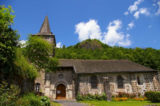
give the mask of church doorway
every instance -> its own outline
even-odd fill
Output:
[[[66,99],[66,89],[65,85],[61,84],[59,84],[56,89],[56,99]]]

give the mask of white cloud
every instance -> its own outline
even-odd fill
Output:
[[[128,15],[129,14],[127,10],[125,13],[124,11],[124,15]]]
[[[122,46],[130,46],[131,44],[131,42],[129,38],[130,36],[128,33],[123,40],[119,42],[119,45]]]
[[[62,46],[63,46],[61,42],[58,42],[56,45],[57,48],[62,48]]]
[[[150,14],[148,10],[146,9],[148,8],[140,8],[139,10],[134,13],[134,17],[137,19],[138,19],[140,14],[146,15],[146,16]]]
[[[19,43],[21,47],[21,48],[26,47],[26,44],[27,40],[20,40]]]
[[[158,9],[156,13],[154,14],[159,15],[160,15],[160,1],[157,2],[158,8]]]
[[[127,30],[132,29],[134,26],[134,22],[130,22],[128,25]]]
[[[134,4],[129,6],[128,11],[131,13],[137,10],[138,10],[138,5],[144,1],[145,0],[138,0],[134,2]]]
[[[19,43],[21,44],[25,44],[26,42],[26,40],[20,40]]]
[[[122,32],[118,31],[122,28],[121,27],[122,22],[119,20],[115,20],[111,22],[110,22],[107,28],[108,31],[106,32],[104,36],[104,41],[103,39],[104,43],[111,45],[112,46],[118,45],[121,46],[130,46],[131,45],[131,41],[129,39],[129,35],[128,34],[126,35]]]
[[[81,22],[75,26],[76,28],[75,34],[76,32],[79,36],[79,39],[80,41],[88,39],[97,39],[101,40],[101,31],[99,25],[98,26],[97,21],[92,19],[93,20],[89,20],[89,21],[85,23],[86,22]]]
[[[97,21],[93,20],[89,20],[89,21],[85,23],[83,22],[81,22],[75,26],[76,30],[75,32],[78,34],[79,38],[80,41],[85,40],[90,38],[91,39],[97,39],[111,46],[116,46],[114,45],[123,46],[129,46],[131,45],[131,41],[129,39],[129,34],[125,35],[124,33],[119,31],[121,28],[122,22],[119,20],[115,20],[109,23],[108,28],[107,26],[107,31],[105,32],[101,32],[100,26],[98,25]]]

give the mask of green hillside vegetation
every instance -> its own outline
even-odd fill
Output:
[[[88,40],[83,41],[75,45],[67,47],[63,46],[63,48],[56,48],[56,57],[60,59],[101,59],[105,60],[116,59],[120,60],[121,59],[127,59],[145,66],[158,70],[160,69],[160,50],[158,50],[151,48],[125,48],[116,46],[112,47],[105,44],[97,40],[92,40],[88,39]]]

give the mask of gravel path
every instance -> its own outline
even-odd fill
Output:
[[[87,104],[79,103],[75,101],[71,101],[59,100],[54,101],[58,103],[59,103],[63,106],[89,106]]]

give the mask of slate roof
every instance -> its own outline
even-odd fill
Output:
[[[104,73],[121,72],[151,72],[155,71],[155,72],[157,71],[150,68],[144,66],[130,61],[128,60],[88,60],[72,59],[60,59],[59,62],[59,67],[73,67],[76,74],[77,73]]]
[[[35,35],[52,35],[52,33],[50,29],[49,23],[48,16],[46,16],[42,25],[38,34]]]

